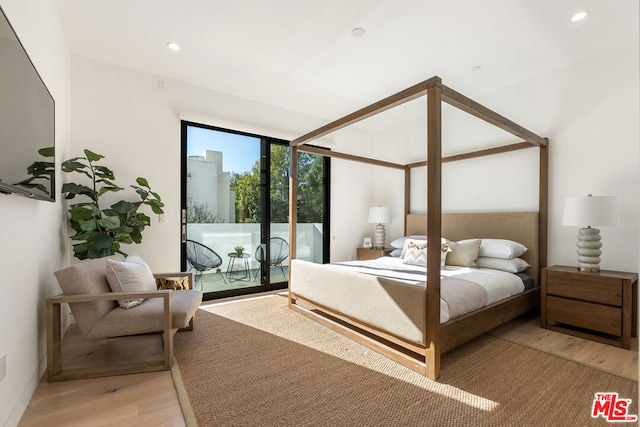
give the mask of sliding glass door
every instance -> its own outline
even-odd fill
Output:
[[[187,122],[182,122],[183,167],[182,200],[182,227],[183,267],[195,273],[197,288],[203,290],[207,299],[282,288],[287,286],[289,260],[288,211],[288,188],[289,152],[288,143],[284,141]],[[298,203],[299,210],[298,257],[322,263],[326,254],[324,241],[328,224],[324,217],[327,211],[325,205],[328,199],[325,169],[329,167],[328,159],[304,153],[306,162],[300,162],[299,175],[308,178],[300,180]]]

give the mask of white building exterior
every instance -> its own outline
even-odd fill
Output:
[[[217,222],[230,223],[235,223],[235,196],[234,192],[230,190],[230,185],[231,173],[222,171],[223,161],[223,153],[218,151],[206,150],[201,156],[189,156],[187,160],[187,192],[189,199],[187,204],[203,204],[207,206],[213,214],[218,218]]]

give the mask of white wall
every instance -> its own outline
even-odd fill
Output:
[[[44,298],[60,292],[52,273],[67,262],[64,210],[60,199],[55,203],[31,200],[23,197],[0,195],[0,272],[2,270],[0,308],[0,354],[7,354],[7,376],[0,384],[0,424],[6,426],[16,426],[39,382],[45,363],[46,346]],[[55,130],[56,160],[57,166],[69,150],[69,49],[61,31],[54,0],[0,0],[0,5],[6,14],[55,100],[56,114]],[[56,191],[60,192],[61,180],[58,172]]]
[[[614,195],[620,199],[622,225],[618,227],[602,227],[603,249],[601,268],[638,272],[640,255],[639,243],[640,227],[640,68],[638,39],[630,42],[627,48],[571,66],[489,94],[477,100],[498,111],[507,113],[508,117],[535,132],[550,139],[549,202],[549,264],[577,265],[575,245],[578,229],[561,225],[564,199],[571,196],[600,195]]]

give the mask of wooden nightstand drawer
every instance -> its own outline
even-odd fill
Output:
[[[615,306],[622,307],[622,280],[616,277],[605,277],[600,275],[587,273],[579,274],[556,271],[547,271],[547,294],[552,295],[560,296]]]
[[[388,248],[383,249],[365,248],[357,248],[357,260],[365,260],[376,259],[384,256],[388,256],[391,253],[392,249],[386,249]]]
[[[558,323],[578,327],[612,335],[619,336],[622,334],[622,314],[621,309],[604,305],[562,298],[549,296],[547,298],[547,322],[552,323]]]

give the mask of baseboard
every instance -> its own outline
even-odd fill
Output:
[[[21,393],[19,398],[12,410],[7,420],[5,420],[4,427],[14,427],[18,425],[32,398],[46,370],[46,352],[42,358],[41,358],[36,371],[32,375],[26,386]]]

